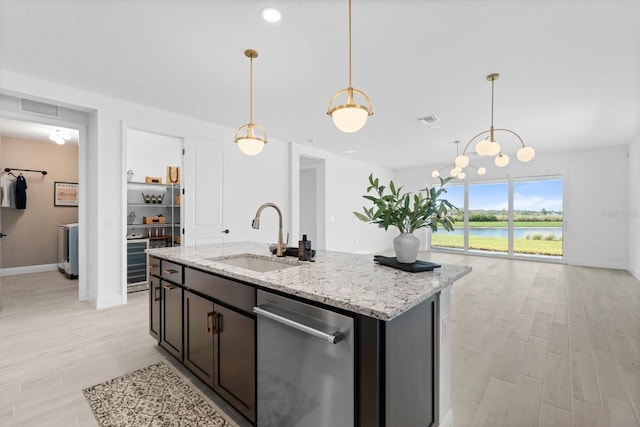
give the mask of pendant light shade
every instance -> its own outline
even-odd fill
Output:
[[[352,72],[351,23],[351,0],[349,0],[349,48],[348,87],[340,90],[333,95],[329,102],[327,114],[331,116],[336,127],[340,130],[346,133],[352,133],[361,129],[366,123],[368,116],[373,114],[371,102],[367,95],[363,92],[352,87],[352,80],[351,76]],[[333,106],[334,102],[339,102],[339,98],[344,98],[346,95],[346,103]],[[358,100],[358,104],[355,97],[362,98]]]
[[[258,57],[258,52],[252,49],[245,50],[245,54],[250,60],[250,119],[248,123],[240,127],[237,131],[234,140],[238,145],[241,152],[246,155],[253,156],[259,154],[263,149],[265,144],[268,142],[266,132],[262,127],[254,123],[252,115],[253,105],[253,59]]]

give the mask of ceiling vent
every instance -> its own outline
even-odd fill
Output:
[[[429,125],[433,125],[434,124],[440,120],[437,116],[433,115],[428,115],[430,116],[423,117],[418,119],[421,123]]]
[[[26,99],[21,99],[20,111],[51,117],[59,117],[59,108],[58,106],[35,101]]]

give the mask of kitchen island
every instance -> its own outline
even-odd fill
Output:
[[[267,330],[267,320],[260,326],[263,303],[279,298],[340,316],[352,322],[348,333],[339,333],[334,339],[346,346],[351,368],[339,372],[341,390],[348,387],[347,396],[349,425],[368,426],[450,425],[452,421],[450,406],[450,367],[449,318],[450,288],[455,281],[472,270],[467,266],[445,265],[431,272],[411,273],[376,264],[371,255],[318,251],[314,262],[299,261],[293,257],[278,258],[270,254],[266,244],[244,242],[192,247],[179,247],[148,250],[150,258],[150,333],[170,352],[226,399],[248,419],[258,425],[295,424],[306,415],[299,413],[287,419],[286,411],[320,411],[321,402],[297,402],[295,409],[266,401],[274,392],[261,392],[265,387],[261,366],[267,365],[260,353],[272,347],[286,347],[286,343],[268,342],[260,338],[261,330]],[[207,352],[202,353],[203,339],[211,338],[212,369],[208,369],[209,357]],[[203,332],[192,331],[192,324],[202,326]],[[233,361],[224,366],[224,357]],[[238,340],[239,333],[244,338],[243,345]],[[327,357],[338,351],[332,348]]]

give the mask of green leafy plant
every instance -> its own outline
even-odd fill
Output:
[[[415,230],[425,227],[429,227],[434,231],[438,231],[438,225],[449,231],[453,230],[454,216],[459,210],[445,199],[439,197],[447,191],[444,187],[452,178],[440,179],[440,188],[428,187],[416,193],[402,193],[402,187],[396,187],[392,180],[387,187],[379,184],[379,179],[370,174],[367,192],[363,197],[373,203],[372,207],[363,207],[363,213],[353,212],[356,217],[362,221],[375,224],[386,230],[391,226],[397,227],[401,233],[411,233]],[[376,195],[371,195],[372,189]]]

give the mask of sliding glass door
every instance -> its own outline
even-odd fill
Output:
[[[464,231],[464,217],[465,195],[465,188],[464,184],[450,184],[445,187],[448,192],[442,196],[459,209],[459,214],[455,217],[456,221],[454,227],[454,231],[449,232],[441,228],[436,232],[431,232],[431,247],[462,250],[465,248]]]
[[[431,247],[435,249],[453,249],[473,253],[489,253],[516,256],[541,257],[563,259],[563,178],[559,176],[531,178],[515,178],[495,181],[464,183],[448,186],[448,199],[460,209],[453,232],[440,231],[431,234]]]
[[[515,179],[513,183],[513,201],[514,223],[513,231],[514,235],[513,253],[531,256],[544,256],[562,258],[563,252],[563,183],[561,177],[546,177],[548,178]]]
[[[467,224],[468,234],[468,250],[477,251],[497,253],[508,253],[508,217],[509,201],[508,182],[504,181],[499,182],[477,183],[468,183],[468,190],[469,194],[468,201],[468,220]]]

